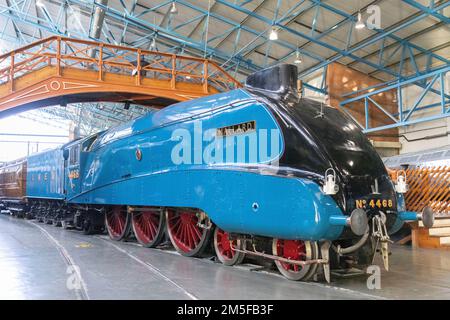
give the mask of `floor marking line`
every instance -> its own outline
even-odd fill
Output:
[[[72,266],[74,271],[77,275],[82,287],[81,296],[80,295],[79,290],[74,290],[79,300],[84,299],[90,300],[88,293],[87,286],[84,280],[81,275],[79,268],[75,268],[76,264],[75,264],[73,259],[68,252],[60,242],[55,238],[44,228],[37,224],[31,221],[27,221],[28,223],[33,225],[39,229],[57,248],[57,249],[65,261],[68,266]]]
[[[95,237],[99,239],[100,239],[116,249],[117,250],[125,254],[148,269],[162,278],[166,281],[175,286],[191,299],[194,300],[200,300],[196,296],[189,292],[181,286],[166,276],[157,268],[149,263],[142,260],[138,258],[124,249],[112,243],[108,240],[102,238],[98,236]]]
[[[301,284],[322,288],[329,289],[336,291],[342,291],[348,293],[356,295],[362,295],[368,298],[381,300],[385,300],[389,298],[381,296],[371,294],[351,289],[318,282],[312,282],[308,281],[306,282],[301,282]],[[233,267],[235,268],[249,272],[252,272],[264,274],[285,280],[287,279],[280,274],[276,273],[267,271],[263,269],[262,270],[242,268],[238,265]],[[153,248],[151,249],[165,254],[171,254],[181,256],[177,251],[165,250],[157,248]],[[123,242],[123,246],[131,246],[143,248],[143,246],[137,243],[129,242]],[[96,236],[96,237],[109,243],[110,239],[106,236],[101,236]],[[208,259],[198,259],[199,261],[204,262],[211,261]],[[263,266],[259,266],[259,268],[264,268]]]

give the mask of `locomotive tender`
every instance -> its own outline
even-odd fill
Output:
[[[398,193],[375,149],[354,121],[339,110],[315,101],[297,97],[297,68],[291,65],[280,65],[248,76],[245,88],[176,104],[106,131],[68,143],[60,148],[28,157],[25,213],[41,221],[77,227],[88,233],[99,232],[105,225],[111,239],[120,240],[128,236],[132,229],[138,241],[146,247],[157,247],[167,234],[176,250],[186,256],[200,256],[213,246],[219,260],[226,265],[238,264],[248,255],[272,259],[281,273],[291,280],[307,280],[321,272],[329,282],[331,268],[363,267],[370,264],[379,245],[387,269],[389,235],[397,231],[405,221],[423,219],[425,226],[433,225],[433,212],[427,207],[420,213],[406,212],[402,194]]]

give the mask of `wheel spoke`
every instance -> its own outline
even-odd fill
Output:
[[[152,222],[148,221],[146,221],[145,224],[146,229],[148,234],[149,234],[151,238],[154,238],[156,236],[157,232],[157,228]]]
[[[172,225],[173,230],[178,230],[181,223],[181,219],[176,219],[175,223]],[[174,220],[173,218],[172,221]]]
[[[120,233],[121,233],[121,232],[123,228],[123,223],[120,217],[117,217],[117,221],[118,227],[117,232]]]
[[[198,237],[197,238],[197,239],[201,239],[201,235],[202,237],[200,230],[198,229],[200,229],[195,223],[192,227],[192,228],[194,232],[194,236]]]
[[[189,245],[186,243],[186,239],[185,235],[186,231],[186,227],[183,223],[180,227],[180,234],[179,239],[181,240],[184,245]]]
[[[200,238],[196,236],[196,227],[195,227],[191,225],[187,225],[188,235],[193,245],[196,245],[198,242]]]
[[[160,223],[159,219],[156,214],[151,214],[149,215],[148,224],[150,230],[151,228],[152,235],[153,237],[156,236],[158,230],[159,224]]]

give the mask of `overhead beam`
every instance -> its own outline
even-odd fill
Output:
[[[444,25],[443,21],[439,23],[419,31],[405,38],[405,40],[409,41],[436,29]],[[382,50],[385,52],[400,44],[397,41],[393,43],[386,46],[382,47]],[[380,49],[378,49],[362,57],[364,59],[368,59],[380,53]],[[352,67],[359,62],[355,61],[354,61],[347,64],[347,66]],[[412,17],[418,15],[416,14],[407,18],[406,19],[412,18]]]
[[[450,25],[450,17],[444,15],[439,13],[440,12],[438,11],[442,9],[437,10],[434,9],[434,1],[428,1],[430,2],[430,6],[425,6],[422,4],[414,0],[401,0],[405,3],[409,4],[409,5],[414,7],[440,20],[448,25]]]
[[[397,42],[407,45],[411,48],[418,50],[420,52],[427,52],[427,50],[409,42],[395,35],[395,32],[399,31],[415,23],[428,16],[429,16],[430,12],[423,12],[423,13],[396,26],[388,28],[387,30],[379,29],[374,30],[377,34],[354,45],[347,50],[340,52],[337,50],[338,53],[327,60],[330,62],[334,62],[345,56],[353,58],[352,52],[353,53],[387,37],[391,38]],[[354,61],[362,62],[374,68],[382,71],[395,77],[402,77],[402,75],[381,65],[359,58]],[[328,5],[319,0],[310,0],[319,4],[323,7],[333,12],[342,16],[349,16],[348,14],[342,11]],[[302,76],[315,71],[325,66],[323,63],[314,66],[301,75]],[[450,5],[450,0],[432,9],[436,11],[442,10]],[[443,57],[432,53],[433,58],[440,60],[448,64],[450,61]],[[314,43],[321,44],[316,42]]]

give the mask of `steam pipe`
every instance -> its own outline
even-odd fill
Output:
[[[366,232],[364,234],[360,239],[358,242],[351,246],[346,248],[341,248],[339,244],[336,248],[336,246],[332,245],[333,250],[337,252],[337,253],[341,255],[350,253],[355,251],[362,247],[366,242],[369,236],[370,232],[370,228],[367,226]]]

